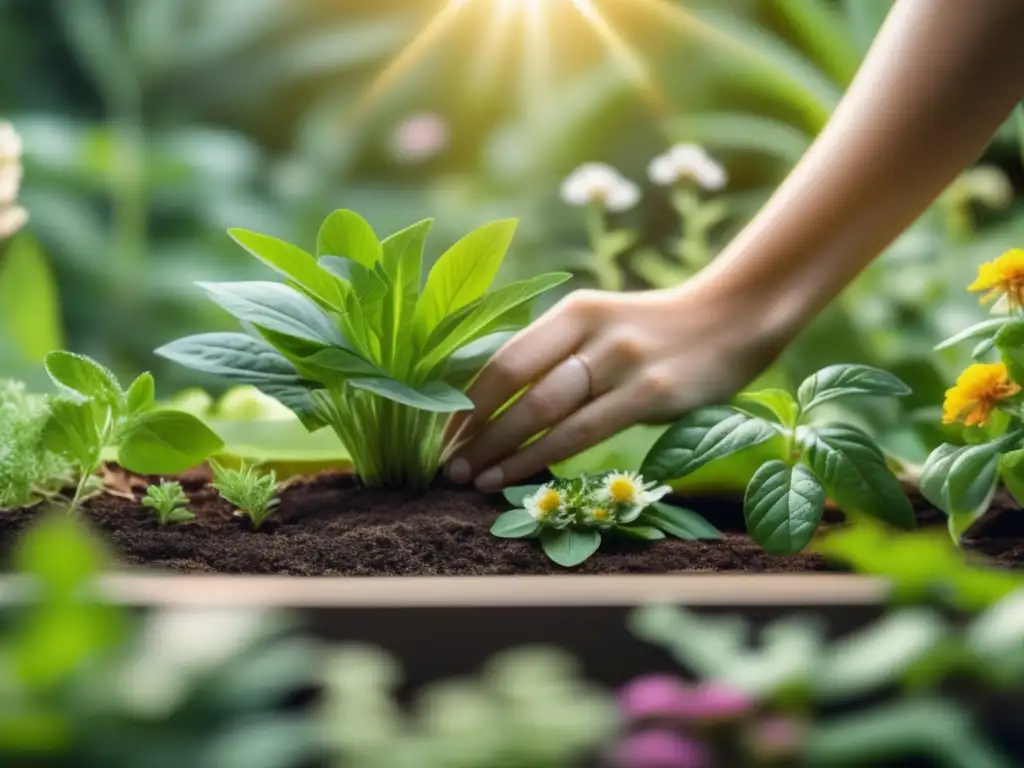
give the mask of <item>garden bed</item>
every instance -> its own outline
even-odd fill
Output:
[[[493,522],[509,505],[499,496],[486,496],[473,490],[440,483],[425,494],[365,491],[349,474],[327,473],[293,482],[281,494],[281,505],[258,533],[207,485],[208,475],[194,472],[181,478],[197,518],[191,522],[161,527],[151,510],[123,497],[106,495],[85,505],[85,519],[113,545],[123,564],[191,573],[320,576],[480,576],[565,574],[567,570],[551,562],[532,541],[497,539],[488,532]],[[741,504],[732,499],[686,498],[674,500],[704,516],[724,533],[721,541],[685,541],[673,538],[651,543],[611,540],[601,552],[571,572],[583,574],[760,573],[812,573],[837,569],[819,555],[807,553],[788,557],[770,556],[745,533]],[[1003,567],[1024,566],[1024,519],[1007,495],[998,497],[985,521],[977,525],[965,542],[965,548]],[[0,514],[0,549],[6,551],[39,513],[35,509]],[[945,518],[911,491],[920,526],[943,525]],[[144,490],[146,479],[121,476],[123,490]],[[821,531],[842,523],[837,513],[827,512]]]

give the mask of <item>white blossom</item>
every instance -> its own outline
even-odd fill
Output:
[[[12,124],[7,121],[0,121],[0,163],[16,162],[20,160],[22,153],[22,143]]]
[[[22,143],[10,122],[0,121],[0,241],[9,238],[24,226],[28,219],[28,212],[17,204],[23,173],[21,161]]]
[[[568,205],[579,206],[600,203],[610,212],[620,212],[628,210],[636,206],[640,199],[641,193],[639,186],[623,176],[611,166],[603,163],[586,163],[578,168],[565,179],[561,188],[561,197]]]
[[[565,511],[566,499],[564,493],[549,483],[542,486],[534,493],[526,497],[523,502],[524,509],[538,522],[547,521],[557,516]]]
[[[446,149],[449,141],[449,128],[443,118],[433,113],[424,113],[411,116],[399,123],[392,135],[392,150],[396,159],[406,162],[423,162],[437,156]]]
[[[599,494],[600,498],[608,503],[618,505],[628,505],[636,507],[646,507],[659,501],[672,491],[668,485],[659,486],[655,481],[645,483],[641,475],[633,472],[619,472],[607,475],[604,479]]]
[[[671,186],[688,179],[694,181],[704,189],[710,191],[719,191],[727,184],[727,174],[724,168],[702,148],[693,144],[678,144],[652,160],[648,169],[648,175],[652,182],[661,186]]]
[[[21,229],[27,222],[29,217],[27,212],[23,207],[13,206],[15,207],[0,208],[0,241],[11,237]]]

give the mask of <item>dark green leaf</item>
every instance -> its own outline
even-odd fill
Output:
[[[833,365],[825,368],[805,379],[798,389],[798,399],[801,406],[806,411],[837,398],[857,395],[894,396],[906,396],[912,392],[901,380],[889,373],[866,365]]]
[[[1024,322],[1016,321],[1003,326],[995,336],[995,345],[998,350],[1011,378],[1017,383],[1024,382]]]
[[[354,261],[371,271],[382,258],[382,247],[371,225],[357,213],[349,210],[337,210],[328,216],[320,228],[317,244],[317,257],[338,256]]]
[[[837,425],[807,432],[800,437],[804,448],[804,457],[811,469],[825,487],[828,494],[848,516],[869,515],[902,528],[911,528],[916,524],[913,509],[900,483],[886,465],[884,456],[870,436],[848,425]]]
[[[201,421],[188,413],[167,410],[145,413],[132,422],[119,447],[118,462],[130,471],[140,474],[165,475],[178,474],[196,466],[223,448],[223,442]]]
[[[221,332],[201,334],[182,338],[157,349],[155,354],[194,370],[221,376],[238,383],[247,384],[269,383],[296,384],[301,381],[293,365],[266,341],[246,334]]]
[[[55,351],[47,354],[45,358],[45,367],[52,380],[66,393],[77,398],[91,398],[104,405],[119,408],[123,402],[124,394],[115,376],[106,368],[87,357],[64,351]]]
[[[295,290],[279,283],[260,281],[227,283],[197,283],[209,292],[213,300],[238,320],[288,336],[327,345],[345,345],[345,340],[331,319],[317,305]]]
[[[523,509],[516,509],[504,513],[498,517],[490,530],[492,535],[502,538],[530,538],[539,532],[540,528],[538,523],[530,513]]]
[[[744,501],[744,515],[750,536],[772,554],[781,555],[795,554],[803,550],[812,539],[822,516],[825,500],[825,489],[811,471],[800,465],[791,467],[781,460],[774,460],[765,464],[756,472],[747,489]]]
[[[615,533],[621,534],[631,538],[646,541],[655,541],[665,539],[665,533],[660,529],[654,526],[636,525],[620,525],[613,529]]]
[[[526,498],[535,493],[540,489],[541,485],[526,485],[506,488],[503,491],[504,498],[513,506],[518,508],[523,506]]]
[[[258,259],[282,275],[292,280],[304,289],[331,307],[338,308],[342,306],[342,288],[334,278],[319,267],[312,255],[289,243],[272,237],[240,229],[231,229],[228,234],[241,246]]]
[[[44,442],[48,450],[77,463],[84,472],[91,472],[99,465],[103,448],[97,423],[99,419],[97,405],[91,401],[78,402],[66,400],[58,400],[50,403],[50,415],[44,430]]]
[[[666,482],[684,477],[710,462],[770,440],[779,434],[778,429],[768,422],[747,415],[727,406],[715,406],[700,409],[689,414],[666,431],[653,446],[642,463],[641,473],[646,479]]]
[[[645,510],[638,519],[639,523],[656,527],[668,534],[684,540],[721,540],[721,533],[702,516],[690,510],[670,505],[662,502],[658,502]]]
[[[126,404],[129,415],[135,415],[151,409],[155,403],[155,380],[151,373],[145,372],[136,378],[130,386],[126,395]]]
[[[440,413],[451,413],[461,411],[472,410],[474,404],[465,394],[440,381],[433,381],[416,388],[410,386],[392,379],[380,378],[355,378],[348,382],[350,386],[371,392],[392,401],[422,410]]]
[[[741,393],[738,397],[741,408],[744,403],[752,403],[767,409],[785,426],[792,427],[796,425],[799,415],[799,405],[790,393],[782,389],[766,389],[755,392]]]
[[[553,562],[564,567],[574,567],[585,561],[599,549],[602,539],[600,532],[593,529],[575,530],[569,529],[557,530],[546,528],[540,532],[540,541],[544,552]]]

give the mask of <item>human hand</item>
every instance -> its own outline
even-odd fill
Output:
[[[773,359],[778,349],[764,342],[742,318],[749,307],[733,307],[697,277],[677,289],[631,293],[579,291],[572,294],[530,326],[515,336],[489,361],[467,393],[476,408],[467,415],[459,415],[449,424],[448,437],[461,445],[446,466],[448,477],[459,484],[474,480],[479,489],[490,493],[529,477],[637,423],[667,423],[700,406],[725,401],[753,379]],[[504,412],[491,420],[496,411],[526,387],[526,391]],[[524,446],[529,439],[543,432],[542,436]]]

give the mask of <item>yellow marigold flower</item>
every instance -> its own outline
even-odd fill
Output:
[[[1011,380],[1006,367],[1002,362],[991,364],[974,364],[965,369],[958,379],[955,386],[947,390],[943,407],[943,422],[948,424],[961,421],[967,427],[984,425],[998,404],[1021,391],[1021,387]]]
[[[982,298],[982,303],[988,303],[1005,296],[1011,307],[1019,308],[1024,307],[1024,249],[1012,249],[994,260],[983,264],[979,267],[977,279],[967,287],[970,292],[987,292]]]

